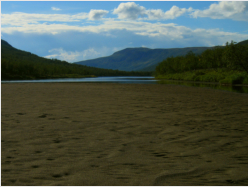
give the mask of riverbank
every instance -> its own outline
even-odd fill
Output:
[[[42,80],[51,79],[68,78],[84,78],[97,77],[94,75],[86,75],[70,74],[64,74],[64,75],[44,76],[38,77],[22,75],[22,76],[17,75],[13,75],[5,76],[3,80],[2,78],[2,81],[21,80]]]
[[[248,95],[210,89],[172,85],[83,83],[27,83],[13,84],[2,84],[2,123],[1,127],[2,165],[1,170],[2,178],[1,185],[122,185],[243,185],[248,185],[248,164],[247,153],[248,139],[247,135],[248,129]]]
[[[192,81],[177,80],[161,79],[156,79],[158,84],[167,84],[180,85],[198,87],[203,87],[215,89],[226,91],[236,92],[241,93],[248,93],[248,85],[238,84],[230,85],[226,85],[214,82],[210,82]]]
[[[169,80],[188,81],[192,81],[201,83],[217,83],[223,85],[243,85],[241,86],[247,85],[248,87],[248,76],[246,72],[242,72],[238,71],[221,69],[216,70],[210,69],[203,69],[205,70],[200,70],[188,71],[180,73],[167,74],[159,75],[156,76],[156,79],[160,79],[162,80],[164,79]]]

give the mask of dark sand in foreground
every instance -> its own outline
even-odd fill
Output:
[[[242,94],[203,88],[167,85],[84,83],[24,83],[22,84],[2,84],[1,123],[1,181],[1,185],[123,185],[240,185],[248,185],[248,94]]]

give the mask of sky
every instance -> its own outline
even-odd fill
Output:
[[[227,42],[233,41],[238,42],[248,39],[248,1],[155,1],[1,1],[1,39],[6,41],[15,48],[30,52],[39,56],[49,58],[54,58],[71,62],[76,62],[111,55],[115,52],[126,48],[145,47],[153,49],[158,48],[172,48],[195,47],[223,45]]]

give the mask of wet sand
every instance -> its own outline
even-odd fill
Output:
[[[212,89],[172,85],[118,84],[94,83],[23,83],[19,84],[2,84],[1,117],[1,185],[8,185],[122,185],[182,185],[248,185],[248,94],[234,93]]]

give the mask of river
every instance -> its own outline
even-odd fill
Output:
[[[217,84],[197,83],[198,82],[177,81],[166,81],[156,80],[154,77],[150,76],[111,76],[107,77],[101,77],[81,78],[64,78],[50,79],[30,80],[17,80],[5,81],[1,81],[1,83],[52,83],[61,82],[59,83],[66,82],[72,82],[93,83],[112,83],[131,84],[173,84],[187,86],[202,87],[206,87],[228,91],[243,93],[248,93],[248,87],[244,86],[225,86]]]

